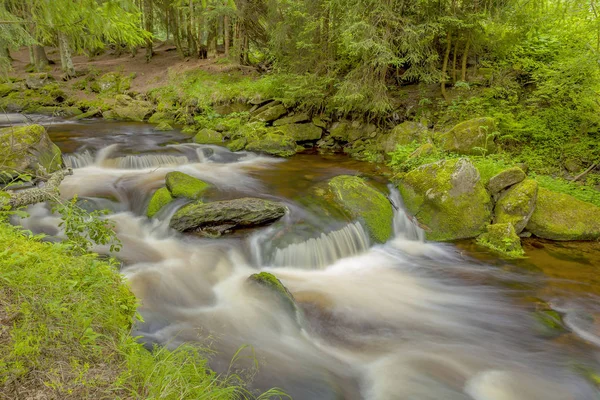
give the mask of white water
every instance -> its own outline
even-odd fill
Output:
[[[168,219],[174,208],[163,211],[159,219],[149,220],[141,215],[152,192],[163,185],[165,173],[178,169],[210,182],[224,193],[267,197],[266,188],[253,172],[277,167],[276,160],[249,154],[234,155],[220,149],[205,158],[186,154],[187,164],[176,164],[138,154],[125,165],[113,162],[116,145],[97,152],[70,157],[75,173],[64,181],[60,189],[64,197],[116,198],[124,211],[111,215],[124,248],[117,256],[124,262],[123,272],[142,303],[140,311],[146,322],[138,324],[135,334],[143,336],[145,342],[174,346],[186,340],[212,346],[216,352],[210,366],[221,372],[228,371],[232,355],[243,345],[251,345],[260,367],[252,382],[256,388],[282,387],[296,399],[346,399],[543,400],[594,399],[598,392],[567,367],[571,359],[558,345],[534,336],[532,318],[508,299],[502,289],[467,283],[455,277],[468,272],[492,277],[496,270],[461,257],[452,247],[425,242],[423,232],[404,212],[399,194],[392,189],[390,198],[395,208],[394,238],[384,245],[370,246],[362,225],[352,221],[310,238],[277,248],[270,242],[306,222],[302,208],[290,199],[279,198],[289,205],[290,213],[282,222],[248,236],[210,240],[181,235],[168,229]],[[274,273],[293,294],[305,313],[301,325],[268,296],[247,289],[246,278],[260,269]],[[31,208],[32,218],[20,221],[25,227],[58,235],[57,220],[42,204]],[[233,369],[252,369],[254,364],[247,350]],[[175,150],[206,155],[198,146],[179,145]]]

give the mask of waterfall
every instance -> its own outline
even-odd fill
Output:
[[[163,154],[148,154],[144,155],[129,155],[104,161],[106,166],[110,165],[122,169],[143,169],[159,167],[173,166],[186,164],[190,162],[186,156]]]
[[[423,229],[418,226],[414,219],[408,216],[404,207],[399,191],[391,185],[389,185],[390,193],[389,199],[394,209],[393,228],[395,237],[413,241],[425,242],[425,233]]]
[[[273,258],[272,264],[278,266],[305,267],[316,269],[322,269],[339,259],[355,255],[363,252],[369,250],[369,239],[367,234],[359,222],[355,222],[347,225],[341,229],[327,233],[322,233],[318,238],[312,238],[300,243],[295,243],[283,248],[276,249]]]
[[[73,169],[86,167],[87,166],[93,165],[95,160],[93,155],[88,149],[80,153],[67,154],[62,157],[66,166]]]

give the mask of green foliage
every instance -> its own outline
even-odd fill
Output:
[[[407,145],[397,145],[396,150],[393,152],[389,153],[390,159],[388,165],[396,171],[402,173],[410,171],[422,165],[437,161],[441,158],[452,158],[455,156],[446,157],[435,150],[427,154],[420,154],[416,151],[421,145],[415,141]]]
[[[599,191],[592,187],[565,180],[566,179],[556,178],[550,176],[538,175],[534,178],[539,184],[541,186],[554,192],[562,193],[570,195],[582,201],[588,202],[600,207],[600,191]]]

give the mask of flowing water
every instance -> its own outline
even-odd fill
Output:
[[[61,184],[62,197],[88,199],[87,208],[109,208],[124,249],[118,254],[124,274],[142,303],[140,311],[144,319],[134,333],[150,346],[155,343],[173,347],[184,342],[195,342],[212,350],[210,366],[221,373],[242,373],[256,390],[279,386],[296,399],[429,399],[464,400],[599,399],[598,390],[582,375],[581,370],[599,370],[600,351],[600,253],[598,244],[558,244],[531,240],[524,243],[530,258],[519,262],[505,262],[467,242],[454,245],[425,242],[421,231],[404,212],[399,193],[372,167],[339,156],[298,155],[286,161],[244,152],[232,153],[221,147],[175,143],[187,140],[180,132],[157,133],[149,125],[99,122],[69,123],[54,122],[50,127],[51,137],[66,154],[65,160],[75,171]],[[163,186],[165,174],[176,169],[214,184],[207,201],[252,196],[281,201],[290,209],[284,218],[271,226],[212,240],[169,230],[168,219],[183,202],[176,201],[150,220],[143,215],[152,192]],[[359,222],[334,219],[302,199],[310,186],[340,174],[364,174],[387,192],[395,209],[394,238],[384,245],[373,245]],[[301,307],[301,314],[292,314],[266,294],[248,289],[246,277],[260,270],[272,272],[287,286]],[[59,237],[58,221],[43,204],[30,207],[31,217],[18,222],[32,230]],[[559,333],[543,330],[533,313],[543,300],[563,315],[567,329]]]

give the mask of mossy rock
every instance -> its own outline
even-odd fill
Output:
[[[165,187],[164,187],[157,190],[153,195],[148,205],[146,215],[150,218],[160,211],[163,207],[173,201],[173,198],[169,190]]]
[[[600,238],[600,208],[590,203],[584,202],[566,194],[554,192],[544,188],[540,187],[538,193],[536,207],[526,227],[527,230],[537,237],[546,239],[563,241],[574,240],[596,240]]]
[[[331,204],[336,208],[341,211],[340,215],[344,215],[351,219],[360,221],[366,229],[371,239],[375,242],[383,243],[390,239],[393,233],[393,209],[387,197],[369,184],[362,178],[355,176],[342,175],[333,178],[324,185],[320,185],[313,190],[313,194]],[[336,210],[332,210],[332,215],[336,214]]]
[[[99,117],[103,114],[102,113],[101,109],[96,107],[92,107],[87,110],[87,111],[80,114],[72,118],[75,120],[81,120],[95,117]]]
[[[108,120],[130,121],[141,122],[145,121],[147,117],[153,113],[153,106],[150,102],[136,100],[132,100],[128,105],[121,105],[117,104],[110,110],[104,112],[103,117]]]
[[[223,145],[224,139],[222,133],[210,129],[204,128],[197,132],[193,139],[194,142],[200,144]]]
[[[289,157],[297,153],[297,149],[296,142],[289,137],[278,132],[267,132],[265,135],[251,138],[246,146],[247,151],[262,152],[281,157]]]
[[[445,241],[469,238],[473,238],[484,232],[491,219],[492,202],[490,196],[481,182],[479,172],[468,159],[454,159],[452,160],[442,160],[434,163],[423,165],[407,173],[398,186],[408,211],[417,218],[418,222],[425,231],[428,239],[438,241]]]
[[[494,195],[498,193],[502,190],[508,187],[516,184],[524,180],[526,176],[525,172],[521,168],[517,167],[513,167],[502,171],[491,178],[490,179],[487,185],[487,188],[490,194]]]
[[[521,246],[520,239],[511,223],[501,223],[487,226],[487,232],[484,233],[477,238],[477,243],[509,258],[518,258],[523,256],[524,252]]]
[[[496,123],[494,119],[489,117],[481,117],[462,122],[454,127],[449,131],[440,135],[437,139],[444,150],[460,154],[472,155],[493,154],[496,150],[496,146],[494,140],[494,135],[497,129]]]
[[[0,86],[0,97],[5,97],[9,95],[11,93],[16,92],[20,90],[20,85],[19,85],[15,83],[1,83]]]
[[[45,128],[39,125],[25,125],[27,126],[11,127],[0,129],[0,148],[4,150],[0,156],[0,181],[6,181],[21,174],[25,174],[36,175],[40,166],[44,168],[47,173],[51,173],[60,170],[63,166],[62,154],[59,148],[50,139]]]
[[[436,150],[434,145],[430,143],[424,143],[409,155],[409,159],[417,158],[426,156],[427,155],[433,154]]]
[[[278,127],[278,130],[282,132],[285,135],[297,142],[306,141],[312,141],[319,140],[322,135],[322,129],[310,123],[304,124],[288,124]]]
[[[211,185],[199,179],[184,173],[178,171],[174,171],[168,173],[165,177],[166,186],[171,195],[176,198],[183,197],[191,199],[199,199],[205,191],[211,187]]]
[[[536,181],[531,179],[527,179],[517,184],[502,192],[494,208],[494,223],[498,224],[507,223],[511,223],[517,234],[521,233],[529,221],[535,209],[538,192],[538,185]]]
[[[131,77],[126,77],[119,73],[115,72],[109,72],[101,77],[96,81],[92,83],[91,87],[92,91],[105,94],[113,94],[124,93],[131,88]]]
[[[291,124],[296,124],[305,122],[310,121],[310,117],[305,113],[298,113],[291,116],[279,119],[273,122],[273,126],[281,126]]]
[[[167,122],[162,122],[160,123],[154,127],[154,130],[159,131],[172,131],[175,129]]]
[[[31,73],[26,77],[25,84],[28,89],[38,90],[43,88],[45,86],[54,81],[53,77],[47,73]]]
[[[342,142],[352,142],[363,138],[367,138],[376,133],[376,127],[371,124],[363,124],[358,121],[340,121],[333,124],[330,130],[330,136],[335,139]]]
[[[244,137],[240,137],[229,142],[226,147],[230,150],[230,151],[235,152],[243,150],[246,146],[248,140]]]
[[[379,136],[378,146],[380,150],[386,154],[395,151],[398,145],[407,145],[413,142],[422,142],[428,139],[428,130],[426,126],[414,121],[406,121],[396,126],[389,132]]]
[[[264,122],[268,123],[276,120],[285,115],[288,111],[285,106],[280,104],[269,108],[255,115],[253,119]]]
[[[203,203],[199,201],[185,205],[174,214],[170,222],[170,227],[181,232],[193,231],[205,236],[214,237],[239,229],[251,228],[266,225],[276,221],[285,215],[287,208],[281,203],[255,198],[242,198],[238,199]]]
[[[149,123],[156,124],[164,123],[165,122],[171,125],[175,122],[174,121],[171,113],[160,111],[158,111],[152,115],[148,120]]]
[[[252,275],[247,279],[247,283],[251,285],[251,287],[263,289],[277,300],[290,314],[295,320],[298,315],[299,309],[292,294],[281,282],[275,275],[267,272],[261,272]]]

